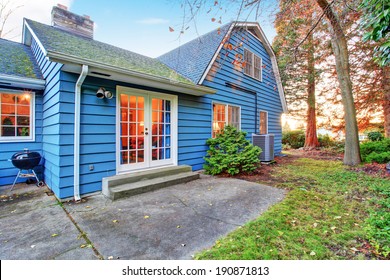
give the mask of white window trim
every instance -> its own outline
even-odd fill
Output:
[[[261,129],[261,119],[260,117],[262,112],[266,114],[266,133],[264,134],[268,134],[269,130],[269,121],[268,117],[269,117],[268,111],[263,110],[259,110],[259,116],[258,114],[259,120],[259,125],[258,130],[259,128],[259,134],[261,134],[260,127]]]
[[[214,101],[212,102],[211,111],[211,117],[212,115],[211,122],[211,138],[213,138],[213,133],[214,115],[214,109],[213,111],[214,105],[221,105],[225,106],[225,125],[229,125],[228,122],[228,111],[229,113],[228,106],[240,108],[239,109],[239,126],[238,130],[241,130],[241,106],[237,105],[230,104],[221,102]]]
[[[253,75],[252,75],[245,73],[245,67],[243,67],[243,71],[244,75],[245,75],[254,79],[258,81],[262,82],[263,74],[262,75],[263,66],[262,68],[263,63],[262,61],[262,57],[258,56],[259,55],[253,54],[255,53],[247,48],[244,48],[244,55],[243,53],[244,58],[244,62],[246,62],[245,55],[245,50],[251,53],[252,59],[252,66],[251,68]],[[254,72],[255,74],[255,57],[259,58],[260,60],[260,79],[256,78]]]
[[[30,103],[30,136],[15,136],[11,137],[7,136],[0,136],[0,143],[22,142],[34,142],[35,140],[35,92],[29,92],[31,91],[27,92],[32,96]],[[19,94],[23,94],[27,91],[6,90],[0,90],[0,93]],[[1,114],[1,106],[0,108],[0,116]]]

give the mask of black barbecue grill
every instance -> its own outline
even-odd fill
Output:
[[[10,160],[15,167],[19,169],[17,176],[14,181],[11,189],[9,190],[11,191],[15,185],[18,178],[35,178],[37,182],[37,186],[43,186],[44,182],[40,181],[36,174],[34,170],[35,167],[38,166],[42,158],[40,154],[37,152],[31,152],[26,149],[25,148],[24,152],[20,152],[16,153],[12,156]]]

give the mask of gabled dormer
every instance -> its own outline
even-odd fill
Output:
[[[255,22],[232,22],[222,26],[157,58],[176,71],[196,84],[210,86],[206,81],[211,80],[222,67],[235,69],[230,73],[236,77],[229,77],[230,82],[227,84],[242,84],[245,77],[249,77],[271,88],[279,95],[281,105],[283,109],[283,112],[287,112],[287,108],[282,85],[277,64],[276,58],[271,46],[259,24]],[[248,91],[255,90],[251,86],[247,87],[243,86],[241,88]],[[260,85],[251,84],[255,87]]]

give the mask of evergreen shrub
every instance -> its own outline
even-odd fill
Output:
[[[210,147],[205,158],[206,163],[204,167],[206,174],[214,175],[226,173],[230,175],[235,175],[244,172],[248,173],[254,171],[258,166],[260,161],[259,156],[261,152],[260,148],[251,144],[250,141],[245,138],[247,133],[242,131],[239,131],[235,128],[231,126],[226,126],[223,131],[214,138],[207,139],[206,144]]]

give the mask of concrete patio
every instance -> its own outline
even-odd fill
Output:
[[[231,178],[221,178],[201,175],[201,179],[155,191],[113,201],[100,194],[88,197],[77,203],[71,201],[59,203],[46,187],[39,188],[34,185],[18,184],[10,194],[5,187],[0,189],[1,200],[0,205],[0,259],[67,259],[80,260],[105,259],[191,259],[194,254],[213,245],[217,239],[261,215],[267,208],[283,199],[285,191],[267,186]]]

